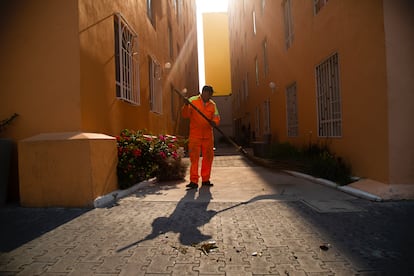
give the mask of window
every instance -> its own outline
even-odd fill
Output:
[[[340,97],[339,74],[338,54],[336,53],[316,67],[316,87],[317,91],[318,125],[318,134],[322,137],[342,137],[341,101]]]
[[[137,36],[120,14],[115,14],[114,19],[115,53],[116,97],[127,102],[138,105],[140,104],[139,67],[137,51],[138,47]]]
[[[266,134],[270,134],[270,100],[268,99],[264,101],[263,108],[264,118],[263,123],[263,133]]]
[[[263,53],[263,57],[264,73],[265,78],[268,74],[269,68],[268,58],[267,49],[267,40],[265,39],[262,44]]]
[[[283,4],[284,16],[285,39],[286,50],[292,46],[294,36],[293,27],[293,22],[291,10],[291,0],[284,0]]]
[[[252,14],[253,20],[253,34],[256,35],[256,30],[257,32],[256,27],[256,15],[254,10]]]
[[[169,53],[169,57],[172,61],[174,57],[173,40],[173,34],[172,29],[170,24],[168,24],[168,41]]]
[[[314,14],[316,15],[322,8],[323,7],[327,4],[328,0],[314,0]]]
[[[248,79],[248,73],[246,73],[244,81],[244,85],[245,99],[247,99],[249,95]]]
[[[287,121],[287,133],[288,137],[297,137],[298,135],[298,116],[297,109],[298,111],[297,105],[296,84],[297,83],[295,83],[286,88],[286,99]]]
[[[183,3],[182,0],[178,0],[177,5],[177,22],[180,22],[181,21],[182,13],[182,7]]]
[[[161,68],[158,62],[156,62],[154,58],[149,57],[149,66],[150,94],[150,107],[151,111],[157,113],[161,114],[162,112],[162,95],[161,74]]]
[[[255,126],[255,131],[256,137],[259,136],[260,136],[260,126],[261,128],[260,119],[261,114],[260,109],[260,108],[261,107],[257,106],[255,112],[256,121]]]
[[[256,81],[256,85],[259,86],[259,68],[258,59],[256,55],[255,60],[255,73]]]
[[[147,16],[153,26],[155,27],[155,20],[154,5],[154,1],[152,0],[146,0],[147,6]]]
[[[265,0],[261,0],[261,10],[262,16],[264,14],[265,8]]]
[[[174,90],[174,88],[171,84],[170,88],[171,102],[171,117],[173,121],[176,121],[179,116],[181,110],[179,105],[180,103],[179,99],[180,100],[179,96]]]

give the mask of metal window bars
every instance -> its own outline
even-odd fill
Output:
[[[318,114],[318,134],[322,137],[342,137],[342,120],[341,103],[339,79],[339,73],[338,54],[336,53],[316,67],[316,79]]]
[[[115,13],[115,37],[116,81],[116,94],[117,98],[136,105],[140,105],[139,67],[137,52],[138,45],[137,40],[137,36],[136,34],[120,13]]]
[[[297,137],[298,135],[298,122],[297,103],[296,83],[295,83],[286,88],[286,101],[287,123],[287,133],[289,137]]]

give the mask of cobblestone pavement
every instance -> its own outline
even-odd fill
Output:
[[[215,186],[186,191],[185,182],[150,185],[106,208],[92,209],[40,208],[35,209],[9,206],[0,209],[1,228],[0,247],[0,275],[228,275],[414,275],[414,202],[373,202],[352,197],[311,182],[250,166],[234,157],[217,157],[213,170]],[[237,200],[231,201],[226,193],[228,178],[233,174],[238,174],[247,181],[239,184],[251,187],[242,189],[238,196],[234,190],[228,190]],[[257,183],[248,178],[248,174],[257,179]],[[311,190],[318,190],[317,195],[307,192]]]

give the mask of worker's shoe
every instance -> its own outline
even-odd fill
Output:
[[[203,181],[202,184],[202,186],[214,186],[212,185],[214,184],[209,181]]]
[[[185,186],[188,188],[191,189],[197,189],[198,188],[198,184],[193,182],[191,182]]]

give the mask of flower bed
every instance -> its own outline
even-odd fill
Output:
[[[118,156],[117,174],[120,188],[125,189],[130,187],[135,184],[147,179],[155,177],[161,181],[183,179],[185,176],[187,165],[182,159],[184,155],[184,151],[183,147],[186,141],[170,135],[162,135],[156,136],[148,134],[141,130],[136,131],[132,130],[124,129],[117,138]]]

